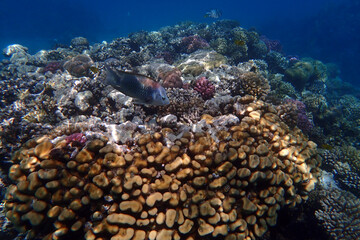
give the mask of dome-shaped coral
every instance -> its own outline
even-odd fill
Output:
[[[10,170],[9,176],[14,183],[8,188],[5,205],[6,215],[20,232],[28,231],[28,237],[43,237],[47,239],[60,239],[64,237],[88,239],[252,239],[263,236],[269,227],[276,224],[278,210],[284,206],[292,207],[307,199],[307,193],[313,189],[316,181],[314,176],[317,172],[316,144],[308,140],[299,132],[292,132],[277,116],[274,109],[260,101],[246,105],[240,123],[228,127],[222,123],[222,130],[218,130],[210,124],[211,129],[208,133],[182,131],[175,136],[171,129],[163,129],[152,134],[144,134],[132,145],[124,147],[114,144],[107,144],[107,139],[95,135],[84,146],[74,147],[69,145],[65,137],[52,139],[44,137],[27,142],[13,157],[14,164]]]

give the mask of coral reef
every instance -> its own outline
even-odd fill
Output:
[[[295,126],[299,127],[303,132],[308,133],[312,130],[313,126],[313,124],[308,117],[306,111],[306,107],[304,103],[298,100],[291,99],[287,99],[285,100],[284,100],[283,104],[278,106],[278,113],[280,118],[290,126],[294,127]]]
[[[319,162],[316,156],[316,144],[308,140],[298,132],[291,132],[278,118],[267,105],[260,101],[247,105],[245,113],[241,115],[242,119],[235,121],[222,117],[210,119],[207,133],[196,127],[191,132],[182,130],[178,133],[166,128],[151,134],[140,134],[134,145],[120,145],[108,143],[108,137],[90,134],[84,147],[71,144],[82,135],[59,136],[51,140],[46,136],[30,140],[18,151],[13,155],[9,176],[16,184],[9,186],[6,195],[5,207],[7,216],[20,232],[28,231],[27,237],[43,236],[47,238],[80,237],[87,239],[103,237],[147,239],[155,237],[159,239],[187,238],[191,236],[195,239],[216,238],[221,237],[232,238],[236,237],[254,239],[263,235],[269,227],[276,224],[277,211],[284,206],[293,207],[307,199],[307,195],[315,186]]]
[[[324,227],[332,239],[342,239],[347,240],[360,238],[360,200],[350,193],[343,190],[337,189],[332,189],[331,191],[325,190],[321,191],[321,195],[322,199],[320,201],[322,208],[315,213],[316,217],[322,222]]]
[[[360,154],[355,148],[343,146],[344,147],[336,147],[330,150],[326,150],[322,149],[320,152],[322,159],[323,168],[333,174],[336,182],[341,188],[354,194],[358,197],[360,197],[359,193],[360,185],[360,178],[358,164],[359,166]]]
[[[311,88],[316,88],[315,86],[322,88],[325,88],[324,83],[327,79],[327,74],[326,65],[319,61],[311,59],[305,59],[302,61],[298,61],[294,64],[285,70],[285,79],[293,84],[296,88],[301,90],[307,86]]]
[[[181,51],[188,53],[190,53],[194,52],[199,49],[209,48],[209,44],[203,39],[199,36],[198,35],[194,35],[192,36],[184,37],[181,41],[180,45]]]
[[[305,231],[317,223],[313,212],[322,204],[335,204],[318,194],[307,195],[314,187],[320,174],[320,187],[342,188],[358,196],[360,177],[360,106],[358,90],[342,81],[336,68],[313,59],[283,55],[277,42],[262,38],[256,30],[245,30],[237,21],[221,20],[209,24],[181,23],[150,32],[142,31],[107,42],[91,44],[83,37],[74,38],[70,44],[32,54],[23,45],[10,45],[2,51],[7,58],[0,62],[0,167],[11,179],[1,175],[7,192],[0,219],[6,227],[0,235],[9,233],[8,239],[16,239],[13,226],[22,233],[18,238],[73,239],[263,239],[290,239],[284,235],[301,225]],[[159,107],[139,105],[131,98],[105,84],[104,61],[111,59],[108,64],[119,70],[130,71],[148,76],[159,81],[166,89],[171,104]],[[339,236],[337,220],[327,220],[329,207],[319,211],[320,226]],[[316,144],[320,146],[323,163],[320,172]],[[284,216],[277,226],[277,215]],[[345,231],[344,238],[355,235]],[[340,224],[345,221],[336,213]]]
[[[245,94],[253,96],[257,99],[264,99],[269,92],[270,90],[270,86],[267,79],[260,75],[253,72],[248,72],[241,75],[239,81],[240,79],[240,83],[241,91]]]
[[[168,113],[172,113],[182,120],[184,120],[188,122],[194,120],[198,120],[202,114],[204,109],[204,101],[200,94],[194,90],[191,89],[173,88],[171,89],[167,89],[167,95],[169,99],[170,103],[168,106],[163,106],[156,108],[151,109],[161,116],[167,115]]]
[[[73,39],[72,39],[70,44],[70,48],[80,53],[83,53],[83,51],[89,49],[89,43],[87,39],[83,37],[77,37]]]
[[[267,48],[268,52],[273,51],[282,52],[282,46],[279,40],[274,40],[270,39],[264,35],[261,35],[260,38],[260,40],[264,42]]]
[[[208,70],[210,70],[218,67],[225,63],[226,63],[226,58],[220,54],[213,51],[201,50],[199,50],[189,55],[178,67],[184,75],[198,76],[202,73]]]

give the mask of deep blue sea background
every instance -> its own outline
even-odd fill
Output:
[[[338,64],[341,71],[341,78],[356,85],[360,86],[360,0],[303,0],[299,1],[279,0],[235,1],[221,0],[196,1],[192,0],[172,1],[116,1],[104,0],[100,1],[80,0],[30,0],[2,0],[0,4],[0,49],[10,44],[17,43],[24,45],[33,53],[41,49],[49,49],[58,44],[69,44],[71,39],[78,36],[86,37],[92,43],[104,41],[110,41],[114,38],[126,36],[130,33],[141,30],[153,31],[165,26],[187,21],[211,23],[214,19],[204,18],[204,13],[211,9],[220,9],[222,13],[221,19],[230,19],[239,21],[242,27],[247,28],[253,27],[269,38],[280,40],[285,54],[318,59],[326,63],[331,62]]]

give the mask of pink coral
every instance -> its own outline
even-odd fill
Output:
[[[163,82],[162,86],[166,88],[181,88],[183,87],[183,83],[181,78],[181,74],[182,74],[180,70],[176,68],[174,68],[174,69],[168,72],[164,73],[160,73],[159,76],[162,80],[163,78]]]
[[[199,77],[201,78],[197,79],[194,89],[195,90],[200,93],[200,94],[204,100],[207,100],[213,97],[215,93],[215,86],[209,82],[209,80],[204,77]]]
[[[193,36],[184,37],[181,42],[181,44],[182,50],[186,52],[187,53],[191,53],[199,49],[210,47],[206,40],[202,39],[201,37],[197,35],[193,35]]]
[[[49,62],[43,69],[43,73],[45,73],[49,71],[53,73],[56,73],[58,69],[59,70],[63,70],[63,62],[61,61],[52,61],[54,62]]]
[[[65,138],[67,144],[70,145],[68,144],[75,145],[79,145],[81,146],[85,144],[87,140],[86,136],[82,133],[75,133],[70,135]]]

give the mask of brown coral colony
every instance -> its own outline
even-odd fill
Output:
[[[29,236],[47,239],[60,239],[66,236],[77,236],[87,240],[98,239],[157,239],[252,239],[263,236],[269,227],[276,224],[278,210],[284,206],[292,207],[307,199],[307,195],[314,187],[319,163],[315,153],[316,144],[308,140],[299,132],[293,132],[281,122],[273,109],[261,101],[257,101],[248,105],[240,123],[213,134],[202,132],[184,132],[176,139],[169,144],[165,144],[170,129],[164,129],[159,132],[142,135],[134,146],[129,146],[129,152],[121,151],[105,139],[95,138],[79,149],[73,158],[65,140],[52,141],[45,137],[27,142],[13,157],[14,164],[10,170],[9,176],[16,184],[10,186],[7,192],[5,205],[6,215],[21,232],[30,230]],[[51,226],[44,229],[43,225]]]

